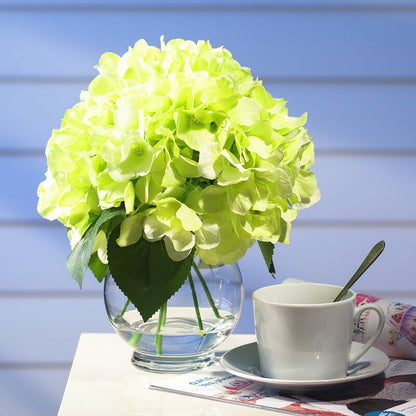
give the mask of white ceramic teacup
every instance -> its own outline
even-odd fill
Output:
[[[341,301],[333,302],[333,300],[343,287],[317,283],[290,283],[264,287],[255,291],[253,297],[255,324],[261,371],[264,377],[286,380],[321,380],[345,377],[349,367],[357,361],[371,346],[382,332],[385,319],[382,310],[376,305],[371,304],[355,307],[355,294],[351,289]],[[371,338],[357,351],[351,354],[351,348],[354,324],[363,312],[372,309],[378,314],[379,322],[377,329]]]

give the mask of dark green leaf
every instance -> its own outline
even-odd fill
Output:
[[[90,227],[82,238],[74,248],[67,259],[67,266],[71,275],[78,283],[81,288],[82,286],[82,281],[89,263],[94,243],[95,237],[103,224],[117,216],[125,216],[125,208],[119,208],[104,211],[97,219],[94,224]]]
[[[119,247],[116,241],[119,235],[119,229],[115,229],[108,240],[108,255],[110,271],[118,286],[139,311],[145,322],[182,286],[190,272],[193,256],[193,252],[182,261],[172,261],[168,255],[163,241],[150,242],[142,238],[136,243],[125,247]]]
[[[89,263],[88,266],[93,273],[96,279],[100,282],[103,280],[108,272],[109,268],[107,264],[103,264],[99,258],[97,253],[95,251],[90,257]]]
[[[258,241],[258,244],[260,248],[267,267],[269,272],[271,273],[274,278],[275,271],[273,260],[274,244],[269,242]]]

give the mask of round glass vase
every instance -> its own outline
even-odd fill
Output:
[[[192,269],[191,278],[187,279],[182,287],[150,319],[144,322],[139,312],[119,288],[110,273],[105,279],[104,297],[107,314],[115,330],[133,349],[132,362],[136,367],[154,372],[185,372],[198,369],[213,363],[215,356],[214,349],[230,335],[240,316],[244,295],[242,276],[238,264],[211,266],[207,265],[197,259],[197,267]]]

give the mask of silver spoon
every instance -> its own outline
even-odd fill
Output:
[[[364,260],[355,273],[333,301],[334,302],[341,300],[348,290],[358,279],[372,264],[380,255],[384,249],[385,245],[385,241],[379,241],[370,251]]]

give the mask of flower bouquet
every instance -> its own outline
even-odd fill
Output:
[[[296,218],[297,210],[311,206],[321,198],[315,177],[310,169],[314,162],[314,146],[305,128],[306,115],[290,118],[284,98],[275,99],[265,89],[261,81],[253,78],[249,69],[240,65],[225,48],[212,48],[209,42],[174,39],[165,44],[162,37],[160,50],[140,40],[122,56],[111,53],[103,54],[97,67],[99,74],[81,94],[81,101],[65,113],[61,127],[53,131],[46,148],[48,167],[46,178],[38,188],[38,212],[49,220],[58,220],[66,227],[72,250],[67,262],[70,273],[80,286],[88,267],[100,282],[110,272],[118,286],[137,309],[145,321],[166,305],[167,300],[184,284],[192,268],[197,271],[196,256],[207,265],[232,264],[241,259],[257,240],[269,272],[274,272],[273,252],[276,242],[288,244],[292,221]]]

